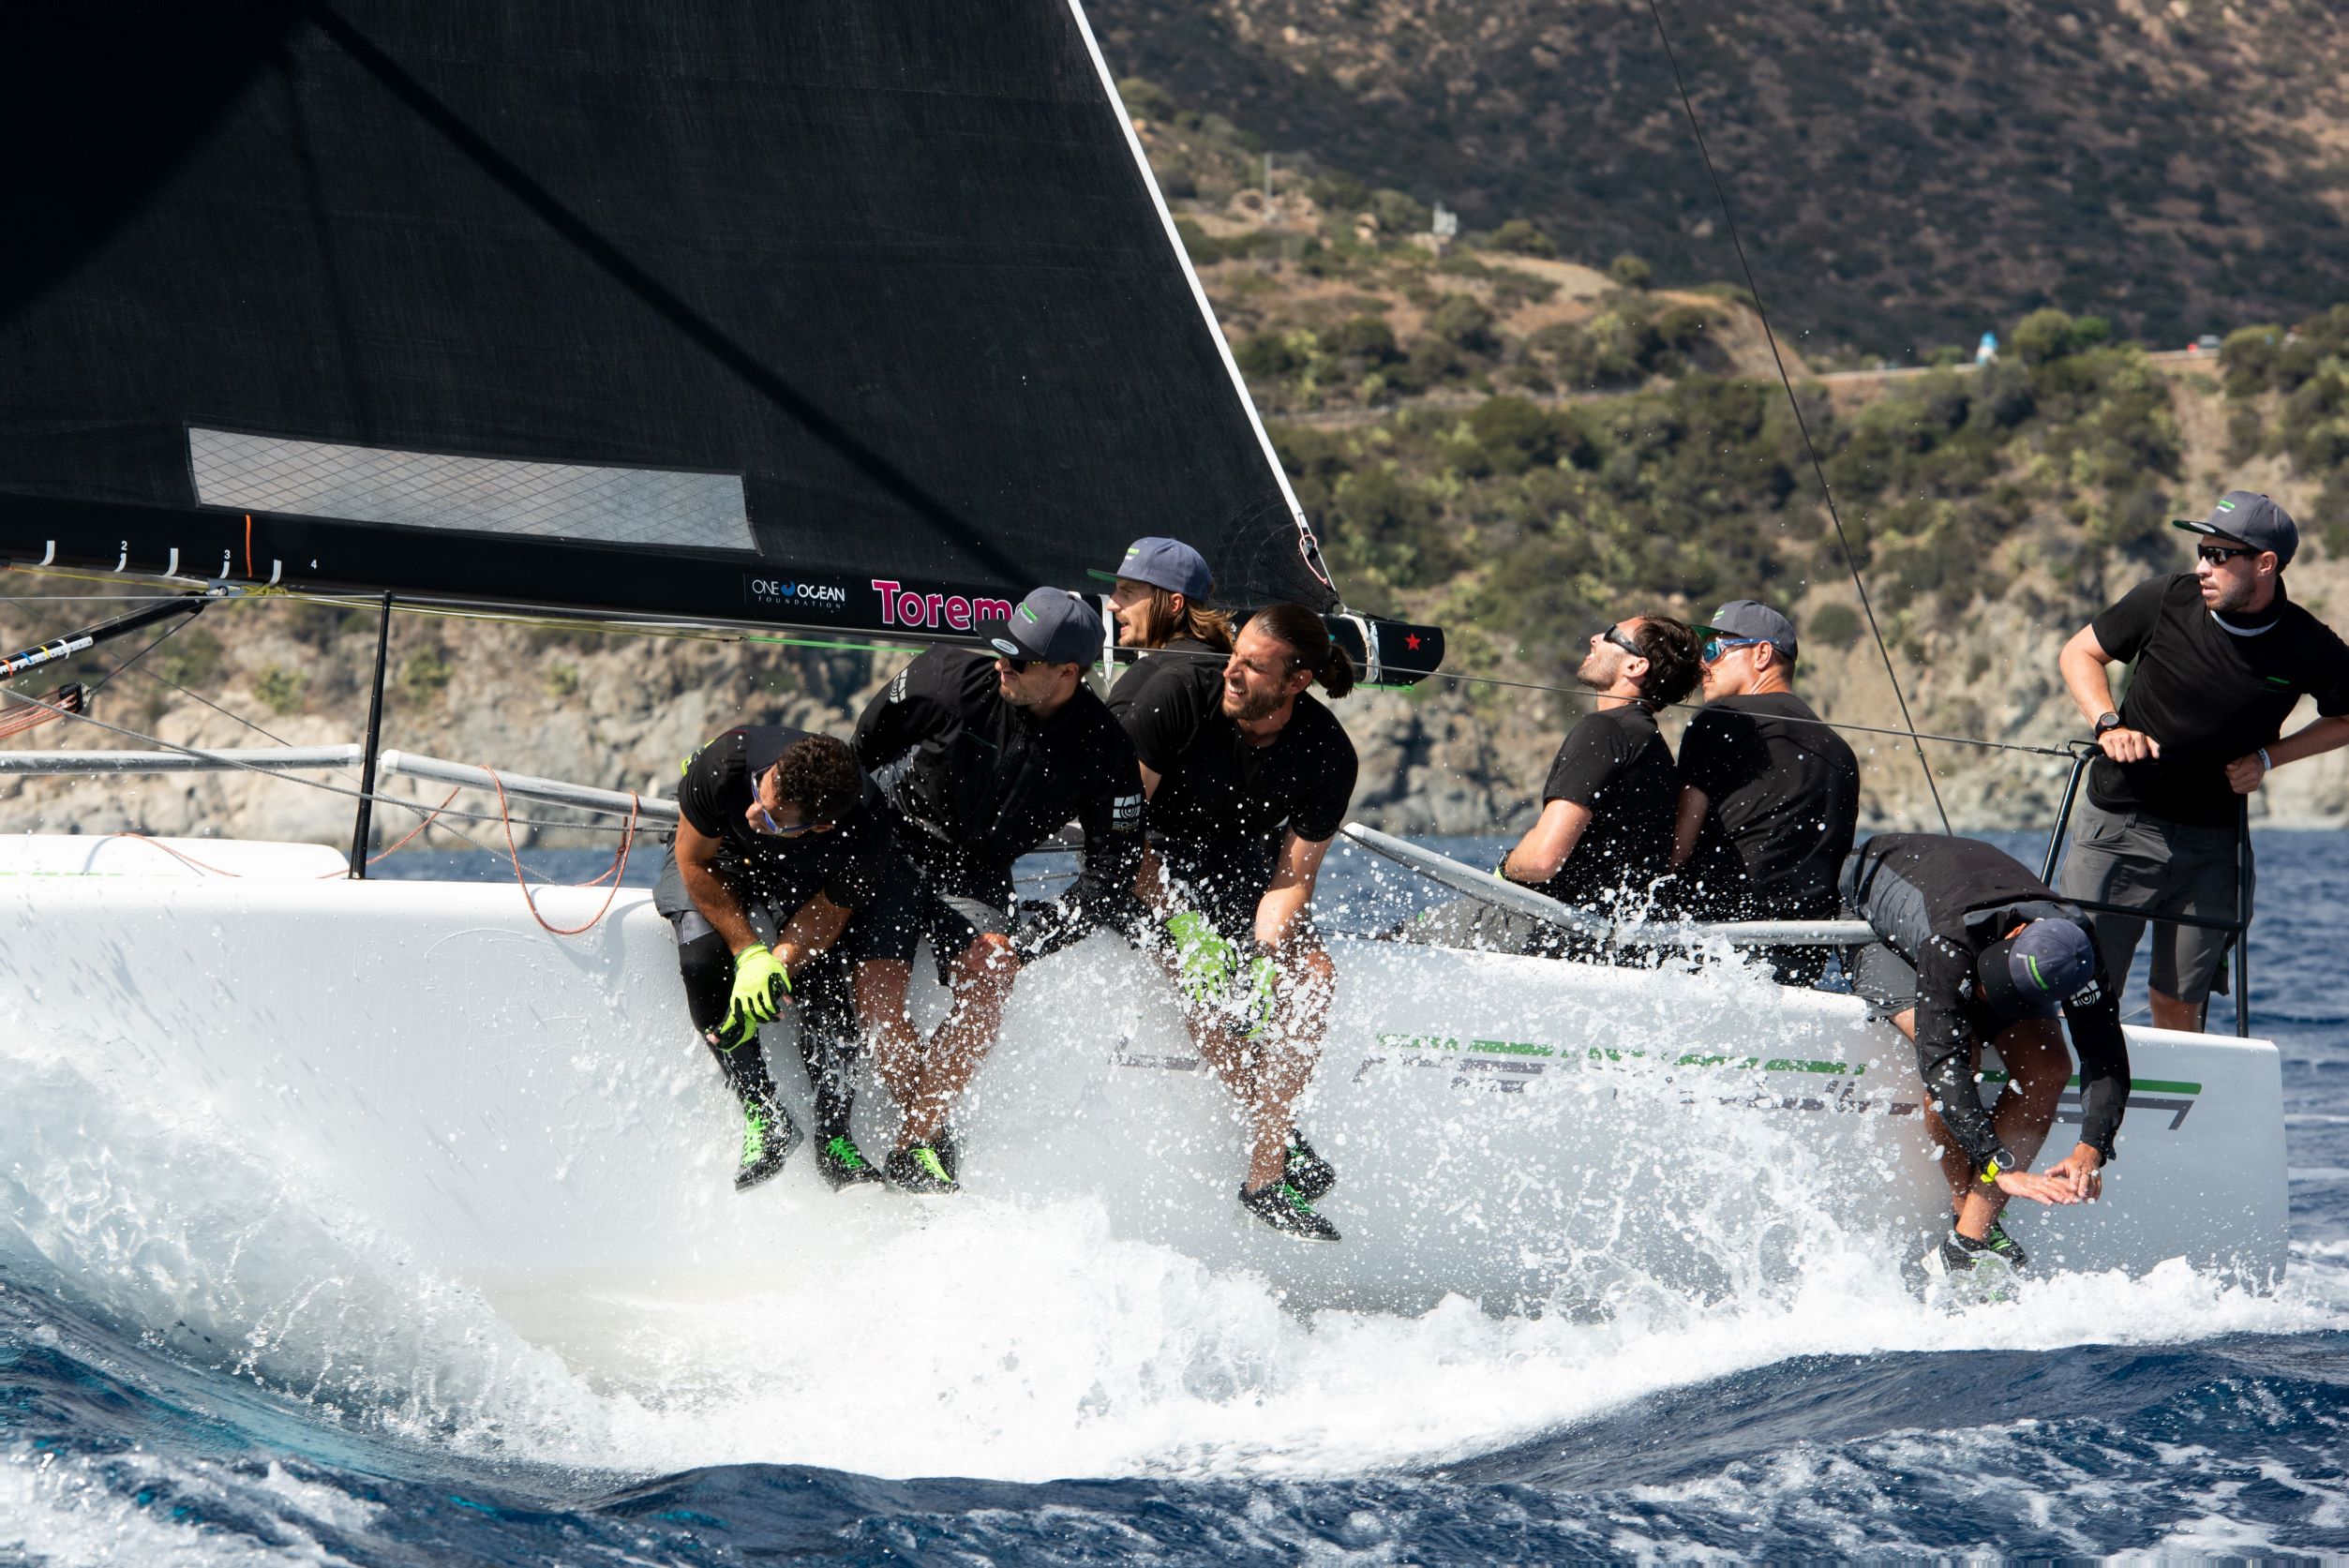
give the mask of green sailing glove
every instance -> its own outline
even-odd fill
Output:
[[[1174,951],[1177,985],[1195,1005],[1210,1005],[1219,1002],[1229,991],[1234,976],[1236,954],[1233,944],[1216,933],[1207,918],[1194,912],[1181,911],[1166,919],[1163,927]]]
[[[784,1000],[790,993],[790,983],[784,965],[764,944],[755,944],[735,955],[735,972],[728,1010],[721,1026],[722,1038],[735,1045],[754,1038],[759,1024],[777,1019]]]

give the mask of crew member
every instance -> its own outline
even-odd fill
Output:
[[[2058,659],[2063,680],[2103,753],[2091,769],[2059,886],[2070,898],[2125,905],[2141,913],[2091,915],[2105,966],[2117,985],[2124,984],[2147,918],[2182,915],[2232,922],[2240,914],[2249,917],[2251,848],[2241,841],[2242,798],[2259,789],[2272,769],[2349,744],[2349,649],[2328,628],[2287,598],[2282,575],[2297,546],[2297,526],[2281,506],[2264,495],[2237,490],[2224,496],[2206,522],[2177,520],[2175,526],[2202,536],[2194,573],[2161,575],[2140,584],[2068,641]],[[2150,979],[2151,1022],[2166,1029],[2201,1030],[2231,935],[2222,931],[2162,922],[2157,930]],[[2314,697],[2320,718],[2281,739],[2282,724],[2303,694]],[[2130,660],[2136,665],[2122,703],[2113,704],[2106,665]]]
[[[1203,555],[1189,545],[1170,538],[1145,537],[1132,543],[1115,573],[1090,573],[1115,584],[1109,599],[1116,623],[1118,645],[1144,653],[1118,678],[1105,699],[1112,712],[1123,720],[1134,696],[1162,664],[1179,662],[1200,665],[1209,685],[1214,685],[1233,650],[1234,635],[1229,616],[1207,605],[1214,580]],[[1154,661],[1147,655],[1161,651],[1166,657]]]
[[[1135,889],[1159,916],[1166,939],[1161,951],[1184,995],[1186,1015],[1202,1054],[1245,1109],[1252,1129],[1251,1156],[1238,1200],[1250,1214],[1279,1232],[1334,1242],[1340,1232],[1311,1206],[1334,1186],[1337,1175],[1294,1128],[1294,1107],[1317,1062],[1335,987],[1335,969],[1309,911],[1321,864],[1352,800],[1357,755],[1339,721],[1308,690],[1316,682],[1333,698],[1345,696],[1354,683],[1352,665],[1318,614],[1298,605],[1276,605],[1248,619],[1223,665],[1154,659],[1121,716],[1139,756],[1150,810],[1150,846]]]
[[[2007,1197],[2064,1205],[2097,1198],[2125,1110],[2131,1074],[2115,985],[2107,983],[2084,912],[2057,897],[2012,857],[1977,840],[1922,834],[1878,834],[1848,860],[1841,885],[1850,908],[1879,938],[1848,963],[1855,991],[1914,1042],[1929,1103],[1925,1116],[1952,1192],[1953,1226],[1926,1265],[1953,1275],[1967,1274],[1987,1258],[2019,1269],[2027,1259],[1997,1222]],[[2057,1009],[2069,1023],[2078,1057],[2083,1117],[2079,1142],[2042,1175],[2028,1171],[2052,1126],[2070,1071]],[[2010,1078],[1992,1110],[1984,1110],[1975,1081],[1983,1041],[1993,1043]]]
[[[775,1175],[802,1136],[776,1095],[758,1036],[758,1027],[796,1003],[800,1050],[815,1097],[818,1170],[834,1187],[879,1179],[852,1140],[856,948],[891,923],[884,880],[891,841],[883,803],[844,741],[787,726],[730,728],[696,751],[683,765],[678,826],[654,891],[654,907],[673,923],[690,1017],[741,1103],[745,1119],[738,1190]],[[776,933],[762,940],[762,920]]]
[[[1653,716],[1660,708],[1682,700],[1698,682],[1698,641],[1689,625],[1668,617],[1649,614],[1618,622],[1593,635],[1576,678],[1597,694],[1596,704],[1566,735],[1547,775],[1541,815],[1501,862],[1500,874],[1568,903],[1620,914],[1638,911],[1670,868],[1678,784],[1672,755]],[[1536,945],[1562,951],[1554,934],[1538,939]]]
[[[992,654],[942,647],[921,653],[877,694],[858,724],[855,749],[892,809],[897,839],[919,877],[917,925],[932,939],[941,978],[953,996],[949,1016],[925,1042],[904,1023],[904,988],[915,933],[875,972],[894,981],[896,996],[876,998],[879,1070],[904,1113],[896,1147],[884,1167],[892,1183],[917,1193],[955,1191],[959,1163],[947,1118],[995,1041],[1005,1002],[1024,958],[1013,947],[1013,862],[1074,819],[1085,838],[1081,873],[1046,924],[1064,942],[1127,906],[1143,846],[1144,797],[1131,742],[1082,677],[1103,645],[1101,620],[1082,600],[1059,589],[1039,588],[1006,618],[979,623]]]
[[[1679,910],[1700,920],[1825,920],[1837,916],[1837,877],[1853,841],[1859,803],[1859,768],[1852,751],[1790,687],[1799,651],[1794,627],[1785,616],[1755,600],[1722,604],[1708,625],[1698,627],[1704,709],[1690,721],[1680,744],[1678,806],[1672,856]],[[1831,950],[1825,948],[1775,948],[1756,952],[1784,984],[1812,985],[1819,978]]]

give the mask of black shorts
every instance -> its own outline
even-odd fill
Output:
[[[875,901],[867,931],[859,937],[859,957],[910,963],[922,937],[929,937],[939,983],[950,985],[956,962],[981,933],[1009,934],[1012,929],[1015,900],[1011,868],[918,864],[901,851],[891,853],[881,896]]]

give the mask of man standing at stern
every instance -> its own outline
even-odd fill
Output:
[[[947,1118],[995,1041],[1006,999],[1026,953],[1013,944],[1013,863],[1074,819],[1085,833],[1081,873],[1046,922],[1063,942],[1128,907],[1143,847],[1144,791],[1131,743],[1082,675],[1104,645],[1102,621],[1085,602],[1057,588],[1038,588],[1004,620],[982,620],[977,628],[993,653],[942,647],[921,653],[877,694],[858,724],[855,749],[892,810],[896,839],[920,878],[918,926],[932,940],[940,980],[952,993],[950,1014],[926,1043],[911,1029],[903,1010],[916,933],[874,966],[895,994],[875,999],[881,1075],[904,1113],[897,1145],[885,1165],[890,1182],[913,1192],[951,1192],[958,1188],[959,1153]]]
[[[654,906],[674,927],[690,1017],[742,1105],[745,1122],[737,1188],[746,1188],[776,1173],[802,1135],[776,1097],[757,1032],[790,1002],[798,1004],[800,1046],[815,1098],[819,1171],[834,1187],[879,1179],[849,1137],[856,1031],[852,967],[855,947],[890,923],[881,907],[890,835],[880,799],[842,740],[782,726],[747,726],[727,730],[699,749],[683,764],[678,828],[654,891]],[[778,928],[771,947],[754,926],[755,913]]]
[[[1313,926],[1309,910],[1322,860],[1343,820],[1357,778],[1357,754],[1339,720],[1308,690],[1317,681],[1331,698],[1345,697],[1354,682],[1351,665],[1318,614],[1296,605],[1276,605],[1249,619],[1222,666],[1181,659],[1157,659],[1120,715],[1138,754],[1150,804],[1150,847],[1135,890],[1162,918],[1165,958],[1184,996],[1186,1016],[1203,1056],[1243,1106],[1251,1124],[1252,1156],[1238,1199],[1247,1211],[1277,1231],[1310,1239],[1339,1240],[1338,1229],[1311,1206],[1336,1184],[1336,1173],[1294,1129],[1294,1107],[1316,1065],[1335,988],[1335,966]]]
[[[2266,495],[2229,491],[2204,523],[2178,519],[2174,526],[2202,536],[2194,572],[2158,576],[2139,585],[2069,640],[2058,658],[2061,676],[2102,752],[2089,772],[2087,800],[2078,811],[2060,886],[2069,897],[2128,906],[2133,913],[2091,916],[2106,972],[2123,985],[2147,918],[2179,915],[2231,921],[2237,915],[2239,863],[2242,913],[2250,909],[2250,850],[2241,841],[2242,798],[2259,789],[2272,769],[2349,744],[2349,647],[2285,593],[2283,574],[2297,547],[2297,527],[2282,508]],[[2220,931],[2162,923],[2157,930],[2150,978],[2151,1023],[2166,1029],[2201,1030],[2231,936]],[[2303,694],[2314,697],[2320,718],[2281,739],[2282,724]],[[2124,700],[2114,705],[2106,666],[2117,661],[2135,664]]]
[[[1679,908],[1695,918],[1715,920],[1833,920],[1838,910],[1837,877],[1853,843],[1859,801],[1859,768],[1852,751],[1791,689],[1799,645],[1788,618],[1752,599],[1721,605],[1709,625],[1698,627],[1705,708],[1687,724],[1679,752],[1680,788],[1673,853]],[[1760,952],[1784,984],[1811,985],[1819,979],[1829,949],[1784,947]]]
[[[1965,1275],[1984,1262],[2019,1270],[2026,1258],[1997,1222],[2007,1197],[2063,1205],[2097,1198],[2125,1108],[2131,1076],[2115,987],[2106,983],[2083,912],[2061,900],[2010,856],[1980,841],[1926,834],[1878,834],[1848,860],[1841,886],[1851,909],[1878,937],[1847,963],[1855,992],[1913,1041],[1928,1099],[1926,1121],[1953,1196],[1953,1227],[1925,1265],[1947,1275]],[[2080,1062],[2082,1129],[2074,1148],[2042,1175],[2027,1171],[2051,1128],[2071,1072],[2057,1011],[2069,1022]],[[2009,1079],[1993,1110],[1985,1110],[1976,1083],[1983,1042],[1993,1043]]]

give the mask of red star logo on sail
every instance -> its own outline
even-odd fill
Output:
[[[1415,634],[1407,634],[1405,640],[1406,648],[1411,650],[1418,650],[1421,645],[1421,639],[1419,635]]]

